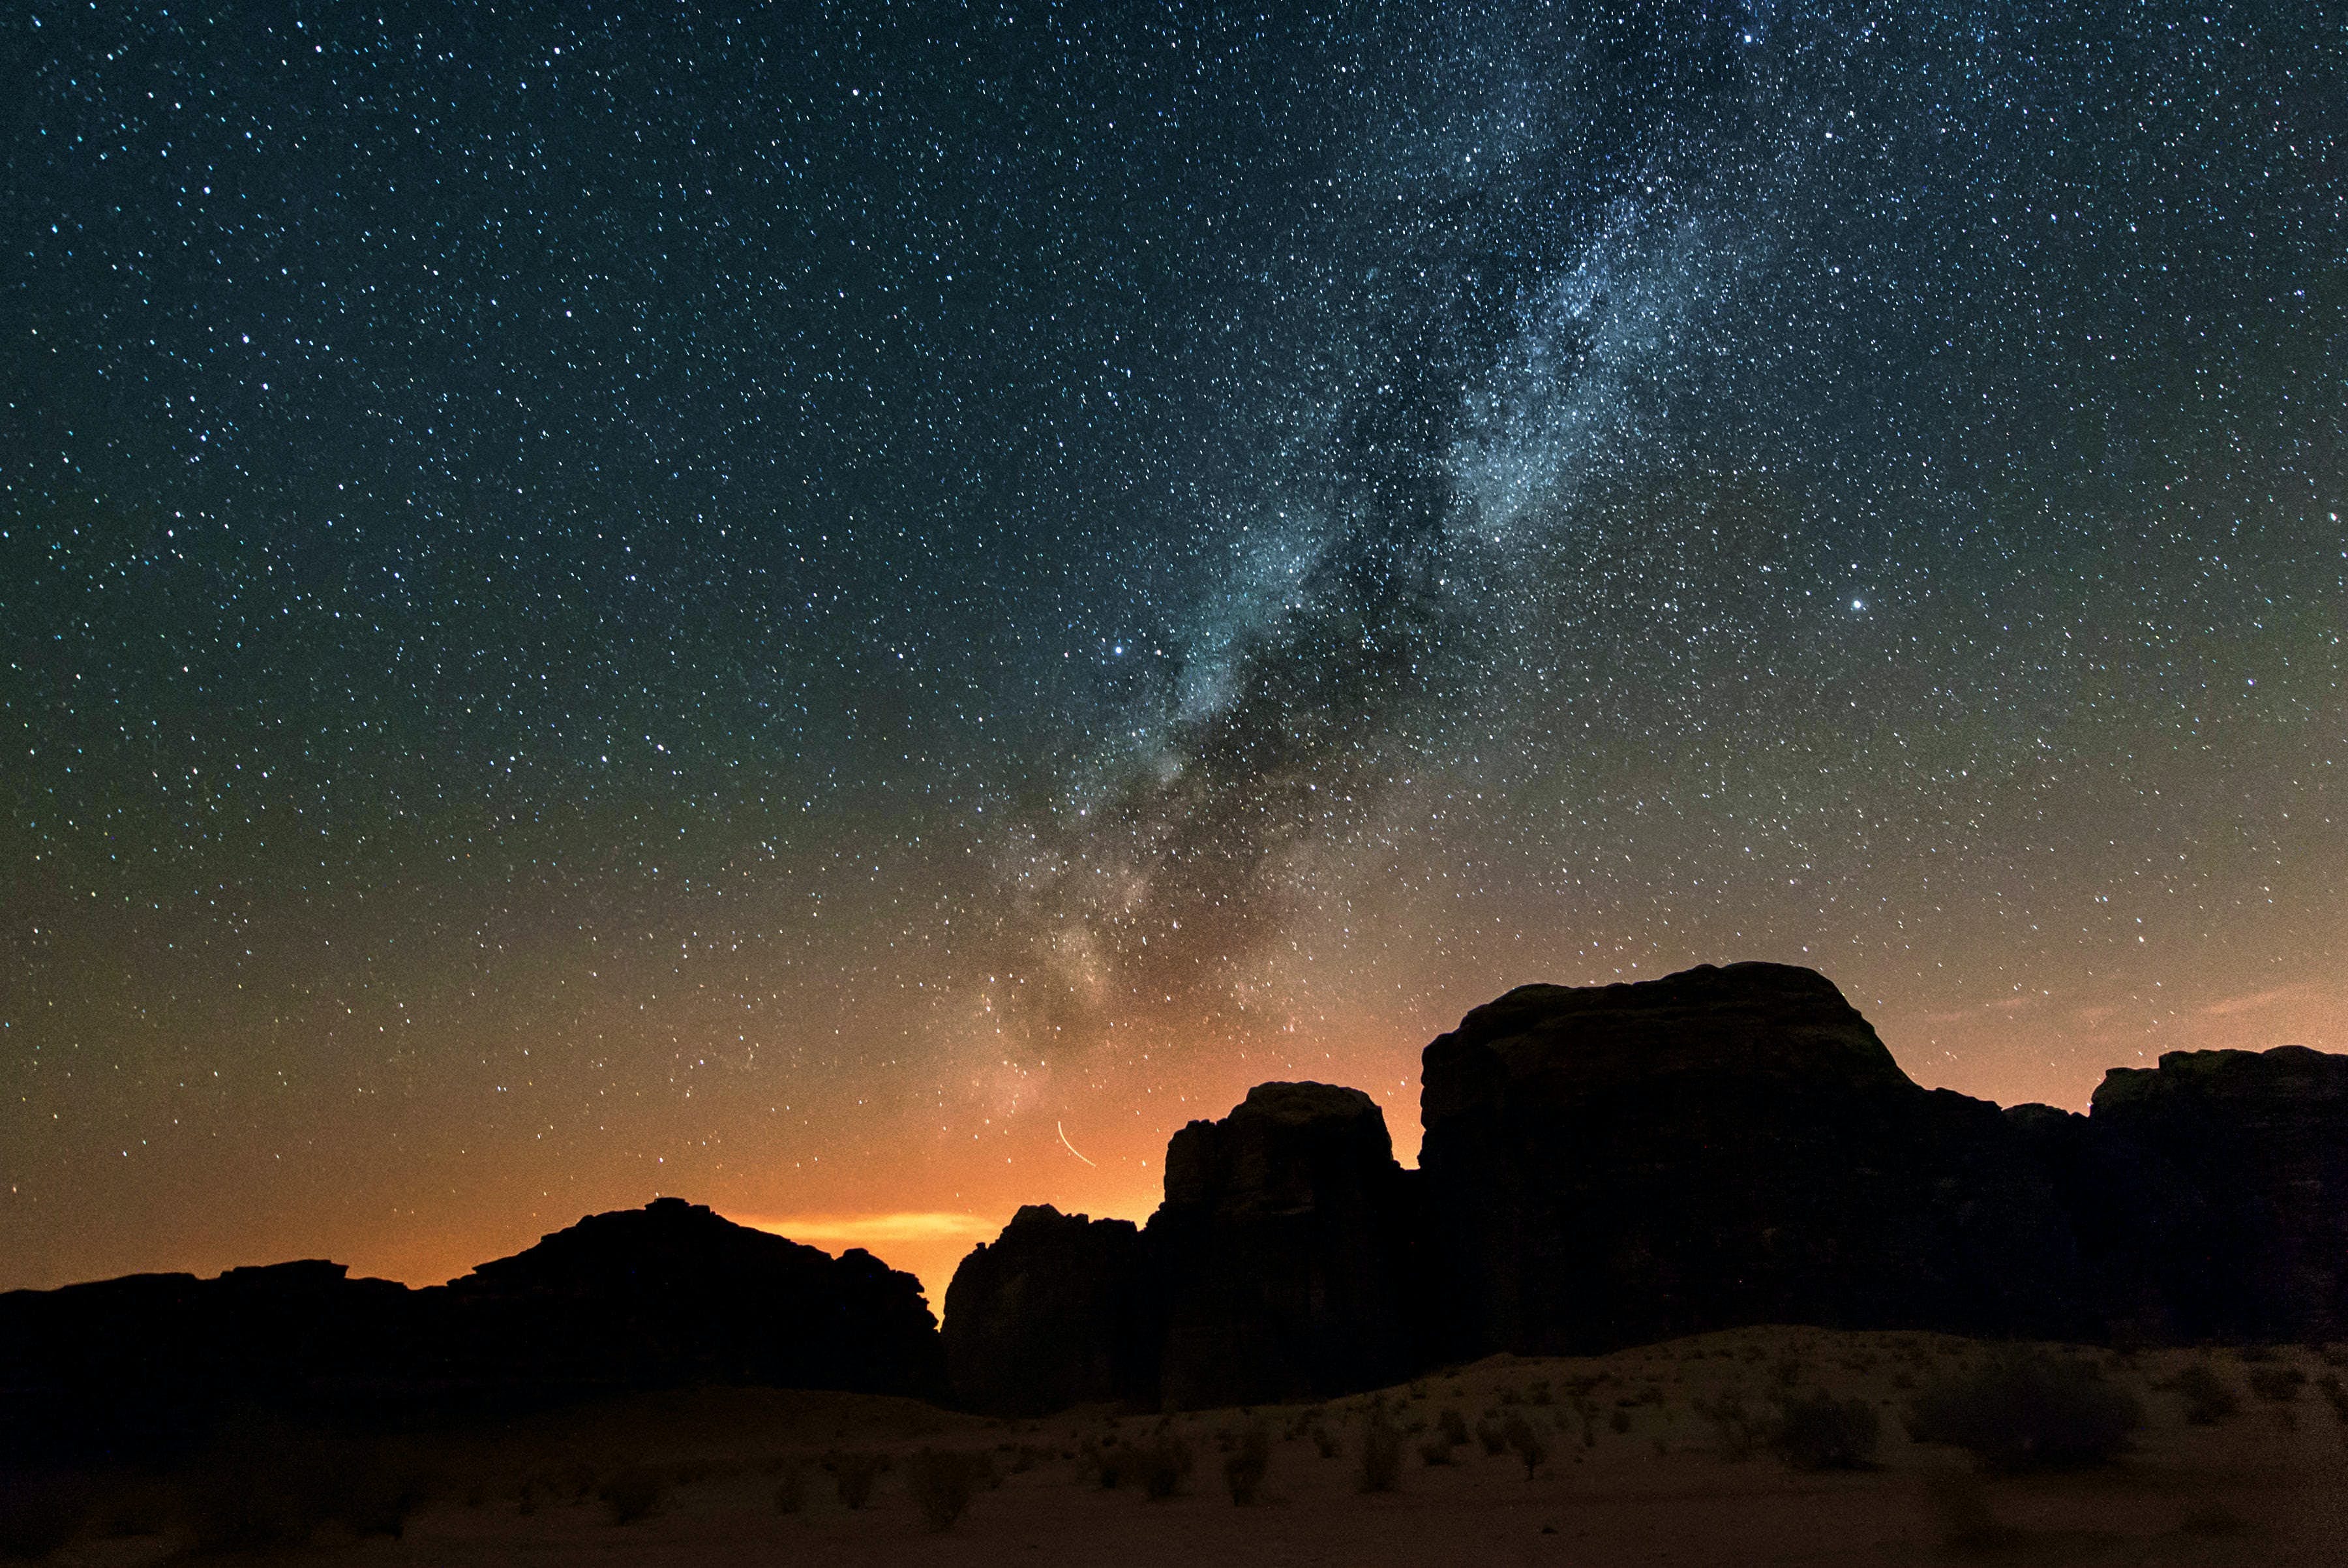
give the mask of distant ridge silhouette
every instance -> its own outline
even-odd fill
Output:
[[[315,1260],[230,1271],[215,1279],[157,1274],[0,1296],[0,1403],[11,1412],[0,1457],[25,1460],[151,1457],[196,1442],[222,1417],[253,1406],[314,1420],[378,1425],[497,1413],[613,1393],[705,1382],[762,1384],[939,1398],[944,1389],[942,1347],[919,1282],[856,1248],[836,1258],[669,1197],[640,1209],[596,1214],[447,1285],[414,1290],[392,1281],[348,1278],[345,1265]]]
[[[2301,1048],[2181,1053],[2108,1074],[2085,1117],[2035,1104],[2008,1108],[1914,1084],[1829,980],[1806,968],[1745,963],[1601,988],[1525,985],[1476,1009],[1424,1051],[1421,1168],[1397,1166],[1379,1107],[1360,1090],[1313,1083],[1259,1084],[1226,1119],[1190,1122],[1169,1144],[1164,1202],[1145,1227],[1029,1206],[957,1268],[942,1336],[916,1280],[855,1249],[837,1259],[674,1198],[584,1219],[444,1286],[413,1290],[314,1259],[199,1278],[162,1274],[0,1295],[0,1460],[137,1459],[185,1446],[243,1407],[338,1423],[392,1424],[485,1414],[644,1388],[714,1381],[911,1395],[1022,1417],[1092,1400],[1188,1407],[1328,1398],[1494,1353],[1589,1353],[1684,1333],[1766,1322],[2094,1340],[2321,1340],[2348,1336],[2348,1057]]]
[[[1166,1201],[1143,1230],[1029,1210],[965,1260],[949,1289],[944,1338],[957,1397],[975,1408],[1032,1414],[1044,1397],[1184,1406],[1339,1395],[1493,1353],[1591,1353],[1690,1332],[1769,1322],[2095,1340],[2328,1339],[2348,1334],[2348,1058],[2297,1047],[2168,1054],[2155,1069],[2114,1069],[2084,1117],[2037,1104],[2010,1108],[1915,1085],[1830,981],[1806,967],[1740,963],[1596,988],[1524,985],[1474,1011],[1424,1051],[1420,1170],[1394,1166],[1381,1114],[1357,1091],[1311,1084],[1259,1086],[1225,1120],[1188,1125],[1169,1147]]]

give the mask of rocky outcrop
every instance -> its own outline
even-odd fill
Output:
[[[1828,980],[1804,968],[1750,964],[1694,969],[1656,981],[1588,988],[1523,986],[1477,1010],[1425,1050],[1422,1157],[1427,1232],[1449,1302],[1439,1328],[1446,1355],[1582,1352],[1735,1324],[1777,1321],[1853,1326],[1926,1326],[1962,1332],[2068,1334],[2086,1327],[2087,1299],[2065,1213],[2044,1170],[1994,1105],[1916,1086]]]
[[[1165,1200],[1145,1228],[1024,1207],[997,1239],[966,1256],[948,1290],[944,1336],[955,1397],[973,1409],[1025,1416],[1098,1398],[1153,1408],[1324,1397],[1379,1386],[1406,1375],[1424,1361],[1424,1313],[1415,1309],[1408,1174],[1396,1164],[1381,1109],[1362,1091],[1316,1083],[1259,1084],[1226,1119],[1191,1121],[1172,1138],[1165,1163]]]
[[[1360,1090],[1315,1083],[1260,1084],[1221,1121],[1193,1120],[1173,1137],[1165,1161],[1165,1201],[1145,1233],[1166,1303],[1160,1397],[1179,1408],[1328,1396],[1387,1384],[1412,1372],[1423,1357],[1406,1290],[1411,1243],[1405,1174],[1395,1161],[1381,1109]]]
[[[329,1424],[398,1423],[540,1407],[604,1393],[712,1381],[934,1396],[945,1387],[938,1334],[917,1280],[857,1250],[838,1257],[726,1221],[707,1209],[664,1198],[644,1209],[594,1215],[447,1286],[414,1290],[395,1282],[348,1278],[345,1265],[316,1260],[230,1271],[213,1279],[160,1274],[0,1296],[0,1460],[141,1459],[198,1442],[225,1413],[250,1408]]]
[[[980,1244],[962,1262],[947,1292],[943,1341],[950,1378],[958,1398],[972,1407],[1004,1416],[1034,1416],[1084,1403],[1107,1401],[1155,1404],[1162,1318],[1139,1233],[1132,1222],[1063,1214],[1047,1204],[1022,1207],[994,1243]]]
[[[2288,1046],[2261,1052],[2219,1050],[2164,1054],[2154,1069],[2111,1069],[2092,1098],[2093,1184],[2083,1183],[2082,1216],[2102,1272],[2114,1282],[2114,1308],[2122,1326],[2153,1337],[2319,1341],[2348,1336],[2348,1057]]]
[[[590,1215],[518,1254],[485,1264],[446,1288],[447,1338],[468,1377],[504,1377],[545,1389],[585,1391],[711,1381],[913,1395],[938,1394],[945,1384],[935,1322],[915,1276],[891,1270],[861,1248],[838,1256],[728,1221],[704,1206],[662,1197],[643,1209]]]
[[[1165,1201],[1140,1235],[1138,1263],[1085,1264],[1079,1233],[1014,1229],[964,1265],[949,1320],[973,1303],[971,1350],[955,1363],[956,1389],[980,1408],[1033,1409],[1005,1388],[1078,1388],[1150,1405],[1198,1406],[1328,1396],[1495,1352],[1581,1353],[1717,1327],[1769,1322],[2083,1339],[2312,1338],[2348,1336],[2348,1058],[2299,1049],[2182,1054],[2109,1075],[2086,1117],[2041,1105],[2000,1107],[1913,1083],[1829,980],[1805,968],[1743,963],[1601,988],[1525,985],[1473,1012],[1424,1052],[1421,1169],[1396,1168],[1380,1111],[1360,1092],[1310,1083],[1261,1085],[1223,1121],[1190,1123],[1169,1146]],[[1110,1331],[1087,1325],[1080,1300],[1117,1301],[1117,1323],[1161,1326],[1133,1377],[1100,1372]],[[1140,1280],[1141,1308],[1097,1282]],[[1025,1323],[1020,1292],[1051,1308]]]

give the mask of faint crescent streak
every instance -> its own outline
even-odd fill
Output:
[[[1056,1119],[1056,1129],[1064,1146],[1073,1155],[1089,1166],[1097,1167],[1096,1163],[1077,1151],[1066,1138],[1064,1128],[1060,1122]]]

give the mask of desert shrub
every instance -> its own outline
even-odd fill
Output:
[[[2289,1404],[2296,1401],[2308,1380],[2306,1374],[2295,1367],[2282,1366],[2268,1366],[2250,1370],[2246,1379],[2253,1394],[2262,1399],[2278,1404]]]
[[[1553,1396],[1550,1381],[1543,1378],[1535,1380],[1529,1387],[1527,1393],[1527,1402],[1535,1406],[1548,1406],[1552,1403]]]
[[[1238,1441],[1225,1458],[1223,1469],[1226,1484],[1235,1505],[1247,1506],[1254,1503],[1269,1467],[1272,1447],[1269,1431],[1262,1422],[1251,1422],[1239,1437]]]
[[[1444,1439],[1452,1446],[1463,1446],[1470,1440],[1469,1433],[1464,1416],[1457,1408],[1447,1408],[1440,1414],[1437,1424],[1438,1429]]]
[[[2316,1378],[2316,1387],[2333,1410],[2335,1417],[2344,1427],[2348,1427],[2348,1387],[2343,1387],[2343,1381],[2336,1374],[2328,1372]]]
[[[1424,1464],[1429,1467],[1440,1467],[1452,1465],[1454,1459],[1454,1445],[1442,1436],[1437,1436],[1419,1444],[1419,1452]]]
[[[1611,1412],[1608,1424],[1611,1430],[1617,1434],[1626,1434],[1632,1429],[1632,1419],[1629,1409],[1618,1407]]]
[[[1487,1457],[1497,1457],[1507,1451],[1507,1439],[1503,1424],[1493,1417],[1488,1415],[1477,1424],[1476,1436]]]
[[[1713,1400],[1695,1399],[1692,1403],[1696,1413],[1714,1426],[1723,1457],[1735,1462],[1748,1460],[1766,1437],[1766,1422],[1746,1406],[1742,1389],[1733,1386],[1721,1390]]]
[[[782,1461],[777,1472],[777,1486],[774,1494],[774,1504],[778,1512],[791,1515],[801,1511],[806,1502],[807,1466],[798,1460]]]
[[[1839,1399],[1823,1390],[1785,1401],[1769,1434],[1770,1447],[1786,1463],[1797,1470],[1859,1469],[1869,1465],[1879,1443],[1879,1420],[1872,1405],[1863,1398]]]
[[[1138,1476],[1140,1468],[1138,1451],[1128,1442],[1089,1448],[1086,1456],[1102,1490],[1116,1490],[1123,1480]]]
[[[1319,1456],[1325,1460],[1340,1456],[1341,1449],[1340,1441],[1326,1426],[1314,1426],[1312,1435]]]
[[[826,1466],[834,1475],[837,1493],[843,1505],[853,1511],[866,1507],[879,1476],[890,1466],[887,1455],[856,1452],[834,1453],[827,1459]]]
[[[1502,1422],[1504,1443],[1525,1464],[1528,1482],[1531,1480],[1538,1466],[1547,1456],[1546,1444],[1530,1422],[1519,1414],[1512,1412]]]
[[[2185,1419],[2192,1425],[2214,1425],[2235,1414],[2239,1407],[2239,1396],[2207,1362],[2197,1360],[2185,1366],[2168,1387],[2179,1396]]]
[[[1373,1405],[1365,1422],[1361,1450],[1359,1482],[1365,1492],[1386,1492],[1399,1490],[1402,1461],[1402,1439],[1382,1405]]]
[[[967,1508],[979,1480],[984,1457],[961,1451],[924,1448],[913,1457],[908,1470],[908,1483],[926,1526],[935,1532],[949,1532]]]
[[[1139,1473],[1148,1498],[1160,1501],[1176,1495],[1193,1468],[1193,1453],[1188,1441],[1178,1433],[1169,1429],[1161,1431],[1139,1449]]]
[[[1787,1356],[1776,1362],[1771,1368],[1770,1377],[1774,1387],[1782,1391],[1789,1391],[1802,1381],[1807,1371],[1806,1364],[1797,1357]]]
[[[602,1486],[600,1495],[614,1525],[625,1525],[647,1518],[658,1511],[666,1494],[666,1480],[656,1470],[642,1464],[623,1469]]]
[[[2036,1354],[1998,1359],[1972,1371],[1956,1373],[1928,1387],[1914,1402],[1907,1426],[1917,1441],[1949,1444],[1967,1450],[1985,1468],[2008,1474],[2104,1463],[2120,1452],[2142,1418],[2139,1405],[2130,1393],[2106,1382],[2093,1364]]]
[[[0,1559],[33,1561],[46,1558],[65,1546],[83,1528],[92,1508],[88,1484],[77,1477],[61,1474],[12,1476],[0,1482]]]

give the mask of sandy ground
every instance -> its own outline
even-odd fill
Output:
[[[433,1492],[396,1540],[324,1533],[298,1550],[205,1553],[206,1560],[425,1564],[1117,1563],[1412,1564],[2271,1563],[2348,1564],[2348,1431],[2312,1382],[2332,1369],[2315,1351],[2086,1353],[2144,1404],[2132,1450],[2111,1466],[2051,1476],[1982,1477],[1962,1452],[1910,1441],[1901,1418],[1917,1389],[1999,1348],[1941,1336],[1761,1329],[1721,1333],[1591,1359],[1495,1358],[1379,1396],[1403,1441],[1397,1490],[1365,1493],[1362,1451],[1373,1398],[1159,1418],[1091,1408],[1037,1422],[991,1422],[891,1398],[712,1389],[649,1398],[430,1444],[401,1458],[434,1470]],[[1735,1459],[1735,1437],[1704,1412],[1731,1392],[1761,1415],[1777,1391],[1868,1398],[1883,1417],[1873,1469],[1801,1472],[1763,1449]],[[911,1479],[922,1447],[985,1455],[994,1475],[946,1532],[926,1522]],[[1104,1445],[1148,1443],[1164,1434],[1190,1450],[1192,1470],[1173,1496],[1150,1500],[1137,1480],[1104,1489],[1094,1456]],[[1470,1429],[1519,1414],[1547,1449],[1529,1478],[1522,1457],[1470,1440],[1438,1465],[1424,1458],[1450,1409]],[[81,1539],[56,1554],[55,1563],[139,1568],[185,1552],[184,1532]],[[2240,1396],[2240,1408],[2211,1425],[2189,1425],[2171,1380],[2197,1359]],[[1272,1439],[1259,1500],[1236,1506],[1223,1479],[1224,1457],[1251,1420]],[[861,1510],[839,1500],[840,1455],[891,1458]],[[643,1518],[615,1523],[610,1482],[626,1474],[652,1499]]]

